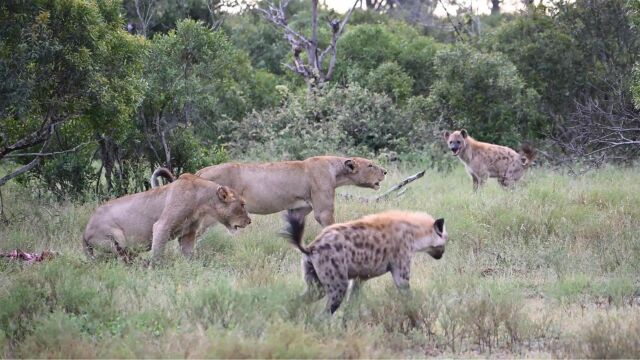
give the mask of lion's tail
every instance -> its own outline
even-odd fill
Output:
[[[536,152],[535,151],[530,145],[525,143],[521,147],[521,153],[523,154],[522,159],[522,163],[525,168],[529,167],[532,163],[536,156]]]
[[[300,218],[291,214],[287,213],[285,216],[285,220],[287,223],[285,230],[280,234],[284,237],[292,244],[298,248],[303,254],[309,255],[310,253],[308,249],[306,249],[302,243],[302,239],[305,225],[304,218]]]
[[[158,167],[153,173],[150,179],[151,187],[155,188],[159,186],[159,183],[157,178],[160,176],[171,182],[175,181],[175,177],[174,176],[168,169],[163,167]]]

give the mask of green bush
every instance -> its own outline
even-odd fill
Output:
[[[233,130],[237,140],[232,145],[232,152],[263,157],[270,154],[285,158],[301,159],[309,156],[328,153],[358,154],[379,153],[387,151],[405,152],[427,148],[430,143],[433,123],[425,115],[425,99],[420,97],[409,99],[405,108],[399,108],[386,96],[355,85],[346,88],[338,87],[322,90],[315,94],[307,96],[291,96],[282,107],[252,113]]]
[[[574,100],[580,87],[584,86],[586,69],[583,54],[572,37],[563,30],[551,17],[537,12],[530,16],[521,16],[510,22],[505,23],[484,39],[483,46],[486,50],[503,53],[515,65],[525,82],[539,93],[544,104],[549,114],[562,115],[566,116],[574,107]]]
[[[457,45],[438,52],[436,63],[438,79],[433,86],[429,98],[431,112],[433,117],[442,116],[451,128],[466,128],[476,139],[512,146],[519,145],[524,138],[540,137],[547,129],[549,124],[545,122],[538,110],[539,96],[535,90],[527,88],[516,68],[504,55],[497,53],[483,53],[465,45]]]
[[[400,22],[387,25],[380,24],[372,25],[367,24],[349,27],[347,31],[338,44],[338,59],[334,79],[343,85],[356,83],[372,91],[383,92],[391,96],[394,101],[402,101],[411,95],[427,94],[435,78],[434,62],[436,53],[439,46],[433,39],[422,35],[412,27]],[[393,79],[393,74],[398,77]]]
[[[403,70],[396,62],[389,62],[388,63],[384,63],[368,74],[365,80],[366,88],[371,91],[378,93],[385,94],[395,101],[395,103],[404,103],[409,96],[411,95],[413,83],[413,79],[408,75]]]

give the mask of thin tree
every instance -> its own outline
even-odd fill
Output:
[[[143,37],[148,37],[148,33],[155,11],[156,0],[135,0],[135,6],[138,17],[141,25]]]
[[[293,64],[283,64],[286,68],[302,76],[305,80],[310,89],[320,87],[332,78],[336,62],[337,42],[342,34],[353,11],[361,0],[357,0],[341,21],[337,19],[333,19],[328,22],[332,35],[329,45],[321,50],[318,40],[318,0],[311,0],[311,35],[310,39],[289,26],[285,13],[289,0],[283,0],[276,5],[269,2],[266,8],[257,8],[264,18],[282,30],[285,38],[291,45],[293,56]],[[329,57],[328,64],[324,66],[327,55]],[[305,59],[301,56],[303,52],[307,55]]]

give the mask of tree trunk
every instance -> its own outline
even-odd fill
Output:
[[[499,15],[500,13],[500,4],[501,0],[491,0],[492,7],[491,10],[491,15]]]
[[[101,135],[98,140],[99,140],[100,154],[102,165],[105,171],[105,178],[107,185],[107,192],[111,193],[113,189],[113,181],[112,177],[114,166],[113,148],[115,145],[112,140],[109,136]]]

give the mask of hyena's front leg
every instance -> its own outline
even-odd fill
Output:
[[[410,289],[410,283],[409,285],[410,277],[410,260],[401,260],[391,265],[391,273],[395,284],[398,289],[402,292],[408,292]]]
[[[473,190],[474,192],[478,190],[478,179],[476,175],[472,173],[469,175],[471,175],[473,183]]]

